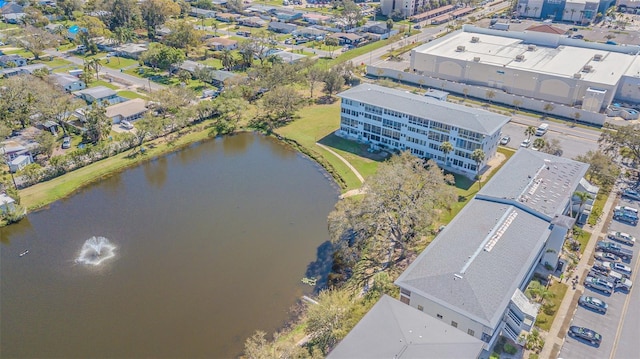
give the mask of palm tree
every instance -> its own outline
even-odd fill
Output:
[[[474,150],[471,157],[474,161],[476,164],[476,172],[477,172],[476,176],[478,180],[479,187],[481,190],[481,181],[480,172],[481,168],[480,165],[485,159],[486,155],[484,151],[480,148]]]
[[[92,58],[92,59],[88,61],[88,66],[94,70],[95,71],[96,79],[97,80],[99,80],[99,72],[102,66],[101,60],[98,58]]]
[[[215,21],[214,23],[213,21],[212,26],[214,30],[214,36],[217,36],[218,25]]]
[[[442,143],[441,142],[440,149],[444,154],[445,156],[445,166],[449,165],[448,164],[448,154],[454,150],[454,149],[451,143],[447,141],[446,141]]]
[[[530,140],[531,136],[535,134],[536,132],[536,128],[533,126],[529,126],[525,129],[524,134],[528,137],[526,138]]]
[[[576,214],[576,219],[582,211],[583,207],[586,203],[588,200],[593,198],[591,194],[587,192],[583,191],[578,191],[573,194],[573,196],[578,198],[577,199],[579,205],[578,210]]]
[[[544,139],[542,138],[536,138],[538,139],[534,140],[533,145],[534,149],[542,150],[545,147],[546,143]]]
[[[233,54],[230,50],[226,49],[222,52],[221,57],[221,63],[223,67],[227,70],[231,70],[234,64],[234,59],[235,61]]]

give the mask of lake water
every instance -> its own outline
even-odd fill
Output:
[[[328,240],[326,218],[337,200],[338,190],[324,172],[313,162],[275,141],[253,134],[243,134],[202,143],[131,169],[87,187],[71,197],[53,204],[48,209],[31,214],[18,224],[0,229],[1,327],[0,355],[4,358],[22,357],[105,358],[212,358],[233,357],[241,353],[245,339],[258,329],[271,333],[287,321],[289,308],[303,295],[313,289],[301,283],[309,264],[316,260],[318,248]],[[115,247],[115,256],[96,266],[76,262],[84,243],[93,236],[102,236]],[[20,258],[20,253],[28,249],[29,253]]]

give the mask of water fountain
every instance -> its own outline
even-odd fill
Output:
[[[116,246],[111,243],[107,238],[94,236],[85,241],[76,262],[79,263],[96,266],[100,265],[104,261],[114,257]]]

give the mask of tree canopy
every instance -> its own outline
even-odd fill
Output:
[[[357,282],[364,283],[375,273],[392,267],[406,258],[407,251],[412,249],[434,223],[442,210],[449,208],[457,199],[452,176],[446,174],[432,161],[426,162],[405,152],[391,158],[379,166],[377,173],[368,178],[365,185],[366,195],[360,199],[349,198],[339,202],[329,217],[329,227],[332,241],[338,249],[336,253],[344,268],[352,268]],[[350,273],[341,273],[348,277]]]

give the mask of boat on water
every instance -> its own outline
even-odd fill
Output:
[[[29,250],[26,250],[24,251],[18,255],[21,257],[22,257],[29,253]]]
[[[315,286],[316,285],[317,279],[315,278],[308,278],[306,277],[302,279],[302,283],[307,284],[311,286]]]

